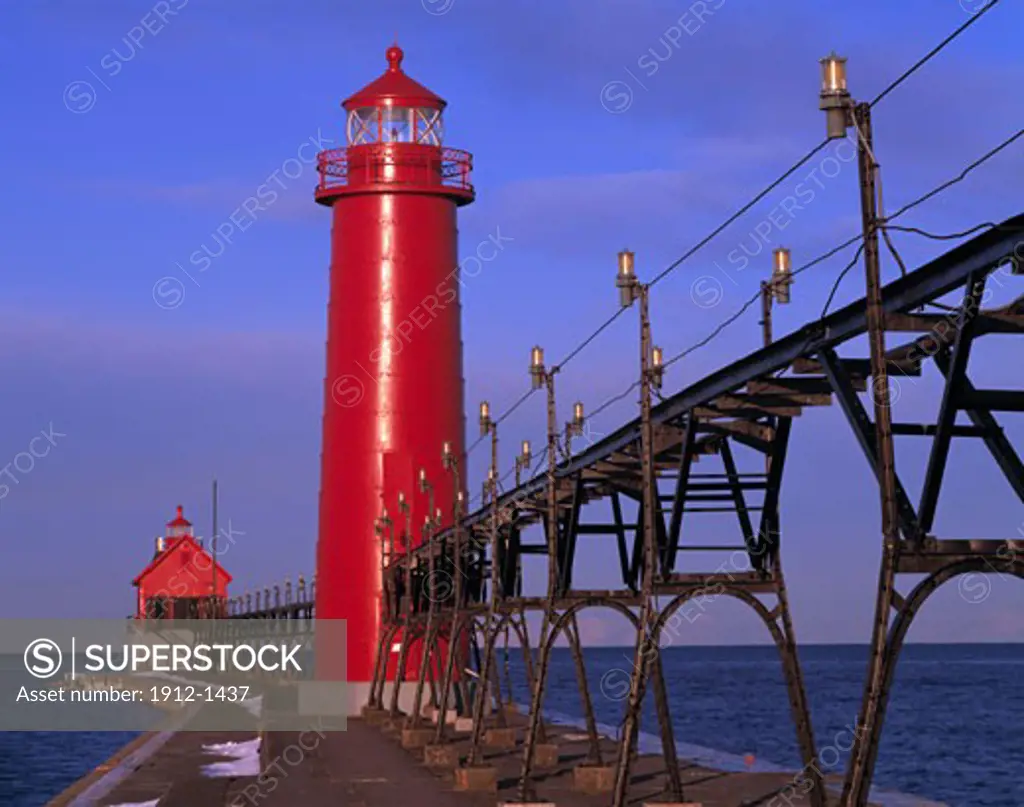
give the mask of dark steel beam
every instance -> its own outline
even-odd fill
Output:
[[[893,423],[893,434],[903,436],[932,436],[936,434],[937,427],[933,424],[901,423]],[[986,429],[976,426],[958,425],[954,424],[950,429],[951,437],[984,437],[987,433]]]
[[[974,425],[984,430],[983,440],[997,464],[1020,499],[1024,503],[1024,464],[997,421],[989,411],[965,406],[966,413]],[[948,376],[951,370],[949,357],[939,352],[933,358],[943,375]],[[969,397],[974,391],[973,385],[965,378],[962,383],[961,394]]]
[[[1015,390],[981,390],[972,388],[970,392],[964,391],[961,401],[962,408],[967,408],[991,411],[1016,412],[1024,412],[1024,392]]]
[[[919,528],[922,534],[928,534],[933,526],[938,499],[952,441],[952,431],[960,404],[973,338],[973,316],[966,316],[956,332],[953,343],[949,374],[945,374],[945,384],[937,418],[936,429],[923,484],[918,511]],[[976,279],[972,275],[968,282],[962,308],[965,314],[977,311],[984,289],[984,278]]]
[[[697,407],[709,405],[715,397],[737,391],[749,382],[773,374],[790,366],[796,359],[816,354],[866,333],[865,302],[862,298],[710,374],[666,399],[652,410],[652,421],[657,424],[671,422]],[[1024,235],[1024,215],[1018,215],[958,246],[884,287],[882,291],[884,313],[893,314],[915,309],[962,286],[972,274],[981,276],[1004,264]],[[640,425],[638,417],[558,466],[556,472],[559,477],[570,477],[581,470],[624,450],[639,441]],[[510,506],[518,499],[543,491],[547,481],[542,473],[501,496],[499,506]],[[468,514],[466,523],[471,524],[489,517],[489,507]]]
[[[778,421],[776,428],[776,436],[769,459],[768,470],[768,485],[764,500],[756,546],[750,554],[751,564],[753,568],[763,571],[774,567],[773,560],[777,553],[780,540],[779,517],[779,504],[784,467],[787,454],[792,421],[786,417]]]
[[[697,427],[696,418],[691,414],[687,420],[687,425],[684,441],[682,446],[671,515],[666,549],[663,561],[662,575],[672,574],[679,545],[683,516],[683,510],[691,472],[693,457],[693,450]]]
[[[720,452],[726,472],[729,476],[731,491],[742,536],[748,551],[753,551],[755,542],[753,528],[744,494],[737,477],[738,472],[728,440],[722,440]]]
[[[629,560],[625,534],[626,527],[622,516],[621,501],[618,492],[613,492],[611,498],[613,517],[616,529],[617,548],[623,585],[631,588],[631,583],[629,575]]]
[[[821,362],[832,384],[838,401],[876,477],[879,473],[877,450],[872,422],[858,397],[840,360],[830,348],[820,352]],[[916,538],[920,533],[917,516],[897,475],[896,482],[896,498],[903,535],[908,538]]]

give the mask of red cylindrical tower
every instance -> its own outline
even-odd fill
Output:
[[[400,491],[412,505],[413,545],[419,542],[429,500],[416,487],[419,469],[424,467],[445,525],[451,522],[455,489],[454,476],[442,467],[442,444],[449,441],[464,470],[464,416],[456,208],[474,201],[470,154],[442,146],[442,113],[447,103],[401,71],[403,51],[395,45],[386,51],[388,67],[383,75],[345,101],[347,147],[320,153],[316,201],[333,209],[317,570],[316,611],[318,619],[347,619],[347,668],[344,673],[355,703],[365,702],[381,626],[381,543],[373,528],[384,507],[394,524],[395,544],[401,547],[406,520],[397,503]],[[339,680],[343,671],[320,668],[322,674]],[[416,673],[418,652],[410,658],[409,675]]]

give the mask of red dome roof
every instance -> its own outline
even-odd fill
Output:
[[[183,507],[179,504],[177,507],[176,517],[172,520],[168,522],[166,526],[169,527],[192,526],[191,522],[187,520],[183,517]]]
[[[386,106],[444,108],[447,102],[405,74],[400,67],[405,53],[395,44],[385,52],[389,67],[384,74],[345,100],[342,105],[347,110],[364,107]]]

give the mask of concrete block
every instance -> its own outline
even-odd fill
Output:
[[[436,724],[438,719],[439,710],[433,706],[429,706],[424,711],[423,716],[427,718],[431,722]],[[458,718],[458,714],[456,710],[447,710],[446,715],[446,725],[453,725]]]
[[[484,745],[490,749],[501,750],[508,750],[516,748],[516,730],[513,728],[490,728],[486,730],[484,737]]]
[[[388,714],[387,710],[377,707],[363,706],[360,713],[364,721],[369,725],[374,726],[378,726],[387,718]]]
[[[473,722],[472,718],[464,717],[457,717],[454,722],[454,730],[457,732],[463,732],[468,733],[472,731],[473,727]]]
[[[497,807],[556,807],[556,804],[552,802],[499,802]]]
[[[402,730],[401,735],[401,743],[403,748],[407,750],[420,749],[431,743],[436,732],[432,729],[426,728],[407,728]]]
[[[472,767],[455,768],[455,789],[463,791],[478,791],[497,792],[497,769],[493,766],[480,765]]]
[[[644,802],[642,807],[703,807],[703,802]]]
[[[460,759],[457,749],[454,745],[446,744],[429,744],[424,747],[424,764],[429,767],[440,769],[453,769],[458,767]]]
[[[608,765],[592,765],[582,764],[575,767],[573,771],[573,790],[590,795],[596,795],[613,791],[615,779],[615,767]]]
[[[534,756],[534,767],[538,770],[550,770],[556,768],[559,763],[559,749],[557,745],[552,743],[543,743],[535,745]]]

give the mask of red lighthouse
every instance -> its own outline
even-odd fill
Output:
[[[386,50],[386,72],[345,101],[347,146],[321,153],[316,201],[333,209],[318,544],[316,612],[319,619],[347,619],[347,670],[322,670],[327,676],[349,680],[354,704],[363,702],[371,679],[381,622],[381,543],[373,528],[385,507],[394,523],[395,545],[402,546],[406,520],[398,506],[399,492],[411,503],[414,546],[429,510],[428,499],[416,488],[419,469],[424,469],[445,525],[451,522],[456,476],[442,467],[442,446],[447,441],[464,469],[464,416],[456,209],[475,199],[470,179],[471,154],[443,146],[443,112],[446,102],[402,72],[403,52],[397,45]],[[417,653],[410,653],[409,675],[415,674]]]
[[[195,619],[223,614],[232,576],[204,550],[201,540],[195,537],[192,523],[183,516],[183,507],[179,505],[174,519],[166,523],[166,535],[157,538],[154,555],[148,565],[132,582],[137,589],[136,618],[156,618]]]

